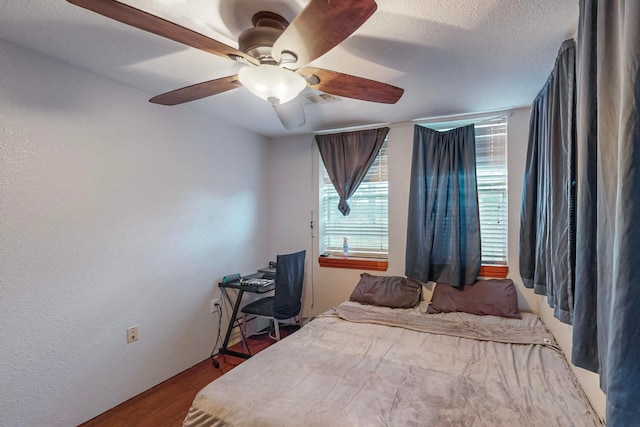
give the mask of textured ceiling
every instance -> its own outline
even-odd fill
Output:
[[[306,126],[286,131],[268,104],[242,88],[179,106],[153,108],[179,108],[196,109],[264,135],[273,137],[363,124],[398,122],[444,115],[481,112],[529,105],[546,80],[561,42],[575,34],[578,15],[578,0],[377,0],[378,11],[347,40],[310,64],[316,66],[385,82],[406,89],[403,96],[395,106],[341,98],[339,102],[316,104],[305,101]],[[146,102],[150,97],[185,86],[237,73],[241,65],[128,26],[60,0],[0,0],[0,38],[34,50],[147,92],[139,101]],[[250,17],[258,10],[276,11],[291,21],[304,7],[306,0],[127,0],[123,2],[195,30],[237,48],[236,37],[242,30],[251,26]],[[314,94],[310,88],[302,94]]]

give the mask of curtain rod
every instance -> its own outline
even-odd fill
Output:
[[[391,122],[385,122],[350,126],[339,128],[326,129],[312,132],[314,134],[322,134],[351,131],[372,129],[382,127],[386,127],[395,128],[434,123],[450,122],[462,120],[471,120],[476,118],[480,119],[487,120],[502,116],[513,116],[513,111],[518,108],[512,108],[510,109],[498,110],[476,113],[461,114],[437,116],[425,118],[414,119],[410,121],[390,123]]]

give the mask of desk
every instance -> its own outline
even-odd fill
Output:
[[[229,322],[227,331],[222,346],[219,350],[219,354],[226,354],[246,359],[250,358],[252,354],[242,353],[227,349],[231,333],[233,328],[240,325],[237,321],[237,314],[245,291],[258,294],[266,293],[275,289],[275,283],[266,286],[246,285],[241,285],[239,280],[233,281],[224,283],[224,282],[219,283],[218,285],[229,304],[233,306],[233,310]],[[226,289],[237,289],[238,293],[235,302],[232,301]],[[243,277],[248,279],[253,278],[262,278],[263,273],[256,273]]]

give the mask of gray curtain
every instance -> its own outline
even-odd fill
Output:
[[[338,208],[344,216],[349,215],[350,209],[347,200],[354,194],[376,157],[389,131],[388,127],[376,129],[315,136],[316,143],[328,174],[334,187],[340,198]]]
[[[607,425],[611,427],[639,425],[640,416],[640,299],[640,0],[581,0],[578,33],[578,163],[576,293],[573,335],[572,362],[600,373],[601,387],[607,396]]]
[[[480,228],[476,176],[475,131],[473,124],[465,127],[444,132],[440,132],[420,126],[415,126],[411,175],[407,238],[405,275],[423,282],[432,281],[448,284],[459,288],[475,283],[481,264]]]
[[[575,227],[573,219],[575,146],[575,44],[573,40],[567,40],[561,45],[552,74],[533,103],[530,122],[528,150],[523,183],[520,229],[519,264],[521,276],[526,287],[533,288],[535,293],[545,295],[557,318],[566,323],[572,323],[574,299],[575,239]]]

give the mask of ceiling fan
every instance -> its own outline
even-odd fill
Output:
[[[232,47],[177,24],[115,0],[66,0],[71,3],[115,20],[213,54],[245,64],[237,74],[192,85],[153,97],[149,102],[165,105],[176,105],[221,93],[243,86],[257,96],[270,102],[285,128],[290,129],[304,125],[305,121],[304,111],[301,103],[289,102],[308,86],[314,89],[334,95],[373,102],[392,104],[397,102],[403,94],[403,89],[377,81],[325,69],[304,66],[327,52],[347,38],[378,9],[374,0],[351,0],[347,1],[311,0],[298,16],[290,23],[280,15],[266,11],[257,12],[252,19],[253,27],[242,32],[238,38],[238,50]]]

